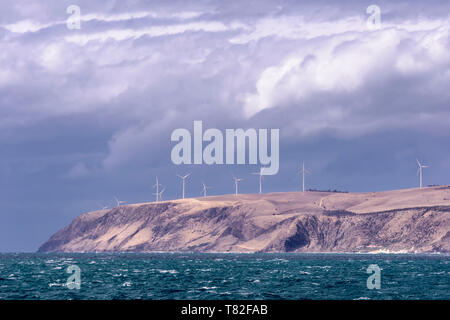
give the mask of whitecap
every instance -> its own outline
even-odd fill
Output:
[[[167,273],[173,274],[177,274],[178,272],[175,270],[170,270],[158,269],[157,271],[164,274]]]
[[[308,275],[312,273],[309,272],[300,270],[299,273],[302,274]]]
[[[274,259],[268,260],[268,262],[288,262],[290,261],[286,259],[276,258]]]
[[[59,283],[51,283],[50,282],[49,287],[60,286],[65,286],[65,284]]]

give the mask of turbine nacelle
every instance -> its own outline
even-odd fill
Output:
[[[176,176],[184,180],[185,179],[191,175],[191,173],[189,173],[184,176],[178,175]]]

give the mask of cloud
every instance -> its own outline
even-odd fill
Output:
[[[69,30],[66,25],[68,3],[58,0],[39,2],[29,0],[2,2],[0,38],[0,139],[2,146],[1,171],[7,210],[0,214],[0,243],[12,243],[3,236],[12,213],[28,214],[33,203],[43,211],[35,214],[47,222],[58,216],[59,225],[49,223],[46,230],[50,234],[80,212],[99,202],[109,202],[115,194],[130,202],[148,200],[149,184],[157,174],[167,187],[167,199],[179,196],[175,172],[190,170],[193,186],[203,178],[207,184],[217,180],[213,193],[232,192],[231,172],[244,176],[257,169],[244,166],[174,167],[170,160],[170,133],[177,128],[191,129],[194,120],[203,120],[204,128],[280,128],[280,172],[267,181],[266,189],[273,191],[292,190],[299,185],[293,174],[303,158],[313,173],[308,181],[315,187],[330,187],[355,191],[415,186],[415,157],[431,164],[426,181],[446,182],[450,155],[446,144],[450,136],[450,70],[449,3],[435,0],[423,4],[418,1],[380,1],[382,29],[372,31],[367,28],[366,6],[357,0],[312,2],[256,1],[244,6],[241,2],[183,1],[167,1],[149,4],[145,1],[119,1],[108,3],[89,0],[79,0],[82,22],[80,30]],[[242,183],[243,192],[255,192],[252,178]],[[40,240],[45,240],[47,234],[40,234]]]
[[[112,22],[127,22],[146,18],[150,19],[163,19],[183,21],[193,19],[199,17],[205,13],[201,12],[190,11],[170,12],[160,12],[143,11],[139,12],[126,12],[114,14],[106,14],[97,12],[85,14],[80,14],[79,16],[81,23],[86,22],[93,22],[93,21],[105,23]],[[14,33],[22,34],[30,32],[33,33],[52,27],[59,26],[64,26],[67,24],[67,20],[60,20],[44,23],[35,20],[25,19],[12,23],[3,25],[3,28]]]
[[[113,29],[105,32],[68,36],[64,39],[69,42],[73,42],[84,46],[88,41],[103,41],[110,40],[121,41],[132,38],[135,39],[145,35],[147,36],[154,37],[167,36],[179,34],[190,31],[197,32],[201,31],[204,32],[222,32],[235,29],[235,25],[230,27],[220,22],[208,21],[204,22],[196,22],[181,24],[158,26],[141,29]]]
[[[439,118],[443,111],[441,104],[430,103],[425,109],[416,107],[420,100],[415,99],[418,88],[422,88],[421,96],[428,90],[434,91],[435,96],[427,95],[430,100],[439,99],[436,90],[444,85],[450,85],[448,73],[450,65],[449,48],[449,26],[444,24],[436,28],[411,32],[396,28],[387,28],[374,32],[344,34],[324,38],[311,44],[306,43],[296,52],[289,54],[282,62],[264,69],[256,82],[256,92],[247,93],[244,99],[246,116],[251,117],[266,109],[283,107],[296,105],[296,114],[304,120],[304,132],[321,130],[330,126],[347,131],[354,129],[356,135],[388,126],[416,125],[416,121],[411,121],[411,118],[428,116],[440,123]],[[394,97],[399,102],[395,103],[384,101],[383,94],[396,86],[405,90],[402,97]],[[410,102],[410,106],[405,106],[405,102]],[[320,116],[315,118],[314,113]]]
[[[48,27],[52,25],[53,24],[42,24],[38,22],[31,20],[22,20],[11,24],[9,24],[2,26],[6,29],[14,33],[18,33],[35,32]]]

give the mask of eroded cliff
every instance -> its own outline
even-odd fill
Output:
[[[72,223],[55,234],[38,249],[42,252],[66,252],[167,251],[234,252],[422,252],[450,252],[450,186],[371,193],[357,193],[351,194],[316,192],[297,192],[256,195],[220,196],[128,205],[108,210],[86,213],[74,219]]]

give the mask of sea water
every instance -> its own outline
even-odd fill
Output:
[[[450,299],[450,255],[382,254],[241,254],[171,253],[34,254],[0,254],[0,299],[296,299]],[[374,275],[367,271],[370,265],[379,266],[379,288],[369,289],[368,278]],[[78,270],[77,279],[80,288],[73,286],[74,270]]]

